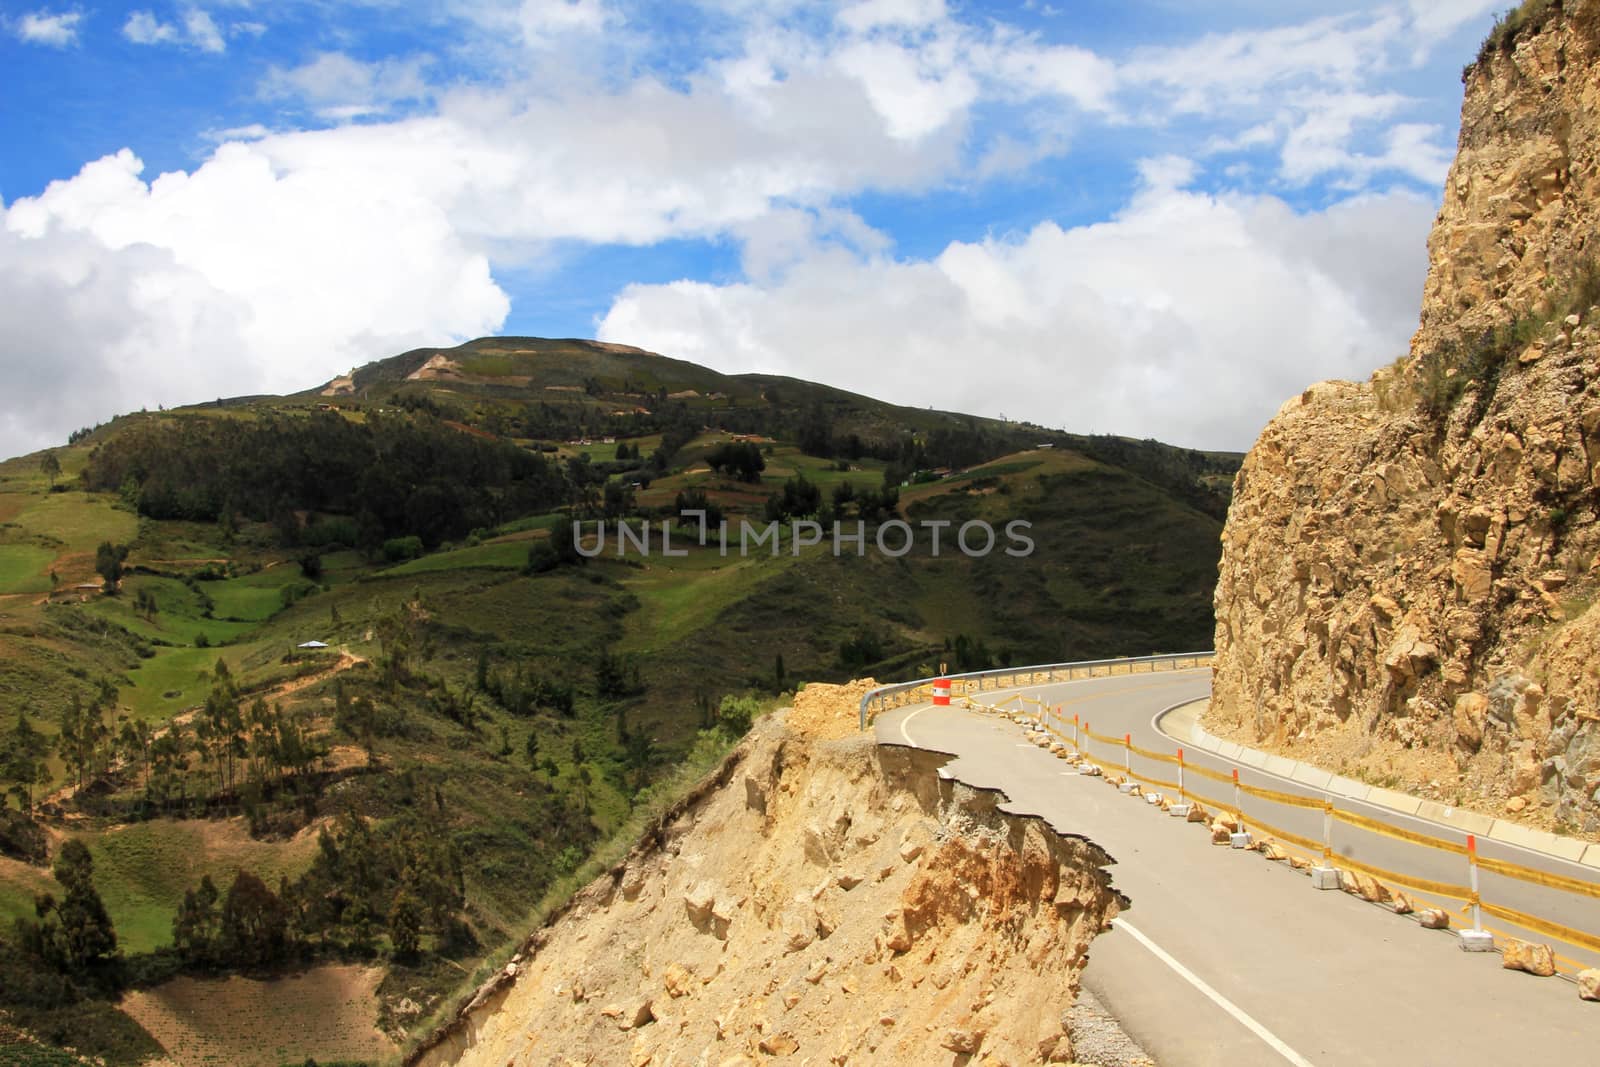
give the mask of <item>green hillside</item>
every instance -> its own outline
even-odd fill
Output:
[[[872,674],[884,680],[952,670],[1207,646],[1221,522],[1238,458],[906,407],[790,379],[727,375],[644,352],[589,342],[501,338],[393,357],[308,392],[124,416],[53,451],[55,475],[37,454],[0,463],[0,787],[8,791],[0,835],[0,998],[23,1026],[94,1017],[82,1051],[132,1063],[151,1042],[103,999],[106,990],[186,972],[237,970],[266,975],[320,960],[379,959],[390,969],[374,1010],[396,1037],[413,1032],[484,959],[521,934],[544,898],[564,890],[590,855],[736,737],[748,716],[804,682]],[[62,959],[55,911],[36,921],[36,896],[69,894],[49,868],[68,837],[84,843],[123,957],[120,965]],[[830,543],[739,553],[740,526],[838,521],[868,545],[836,556]],[[961,524],[1027,522],[1032,554],[967,556],[951,545]],[[272,934],[251,941],[226,924],[222,899],[254,902]],[[733,549],[700,544],[686,507],[730,522]],[[651,530],[653,552],[616,551],[620,522]],[[894,544],[904,522],[915,536],[907,554],[891,558],[872,546],[881,531]],[[220,894],[212,919],[194,895],[207,876]],[[609,536],[598,558],[583,559],[599,523]],[[945,545],[935,556],[924,524],[943,522]],[[666,522],[680,556],[660,552]],[[583,519],[587,541],[563,535]]]

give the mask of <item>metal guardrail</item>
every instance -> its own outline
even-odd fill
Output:
[[[1381,883],[1405,889],[1415,902],[1449,912],[1451,908],[1427,897],[1465,903],[1459,913],[1471,915],[1473,930],[1486,930],[1502,938],[1527,934],[1510,934],[1482,924],[1482,912],[1521,928],[1600,955],[1600,931],[1591,932],[1542,914],[1530,914],[1480,897],[1478,870],[1562,893],[1579,900],[1600,900],[1600,879],[1576,878],[1478,854],[1474,835],[1464,833],[1465,843],[1389,824],[1342,807],[1348,800],[1325,791],[1321,797],[1293,794],[1240,782],[1238,767],[1225,774],[1185,760],[1182,747],[1170,755],[1133,745],[1129,733],[1119,737],[1095,732],[1075,714],[1070,720],[1057,708],[1031,700],[1039,710],[1025,713],[1058,743],[1050,750],[1064,756],[1068,753],[1103,772],[1107,781],[1133,780],[1176,792],[1179,802],[1199,801],[1217,813],[1230,813],[1240,826],[1261,831],[1284,853],[1298,853],[1307,863],[1365,874]],[[1471,884],[1452,883],[1410,872],[1396,872],[1353,857],[1349,842],[1335,852],[1332,835],[1336,824],[1460,857]],[[1244,796],[1283,806],[1323,812],[1321,840],[1310,839],[1263,820],[1255,811],[1245,811]],[[1218,799],[1185,784],[1185,773],[1232,787],[1232,800]],[[1135,758],[1178,768],[1176,783],[1157,777],[1135,762]],[[1554,952],[1558,971],[1566,975],[1586,968],[1589,964]],[[1100,758],[1091,751],[1092,742],[1118,753],[1120,757]],[[982,710],[1004,712],[998,704]]]
[[[1210,665],[1214,659],[1214,651],[1093,660],[998,669],[984,671],[948,674],[878,687],[865,693],[860,702],[860,729],[864,731],[878,713],[912,703],[921,703],[923,694],[937,678],[951,680],[951,697],[995,690],[1068,681],[1082,678],[1176,670]]]

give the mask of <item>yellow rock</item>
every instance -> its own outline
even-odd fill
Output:
[[[1553,976],[1556,972],[1553,950],[1548,945],[1528,942],[1513,938],[1507,938],[1502,945],[1502,964],[1505,969],[1519,970],[1542,977]]]

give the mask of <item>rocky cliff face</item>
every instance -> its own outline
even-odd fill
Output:
[[[619,867],[580,893],[568,912],[536,935],[502,981],[484,988],[470,1007],[414,1063],[444,1064],[749,1064],[787,1055],[808,1063],[1055,1063],[1074,1059],[1066,1021],[1090,942],[1125,903],[1102,868],[1110,858],[1086,840],[1059,836],[1041,822],[1000,813],[995,794],[975,791],[934,773],[948,757],[923,751],[878,748],[867,737],[822,741],[769,719],[759,724],[709,787],[673,816]]]
[[[1493,42],[1467,76],[1460,143],[1432,236],[1421,323],[1408,357],[1363,383],[1324,383],[1289,401],[1266,430],[1237,477],[1216,598],[1218,666],[1208,727],[1227,736],[1465,806],[1592,838],[1600,833],[1600,611],[1590,609],[1600,581],[1600,357],[1600,160],[1600,0],[1535,1],[1522,31]]]

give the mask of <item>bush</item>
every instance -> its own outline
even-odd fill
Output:
[[[723,697],[718,710],[718,726],[728,737],[736,739],[747,733],[760,710],[759,705],[753,696],[735,696],[730,694]]]
[[[420,537],[413,535],[386,540],[383,544],[381,551],[384,559],[389,562],[397,563],[420,558],[424,553],[424,546]]]

